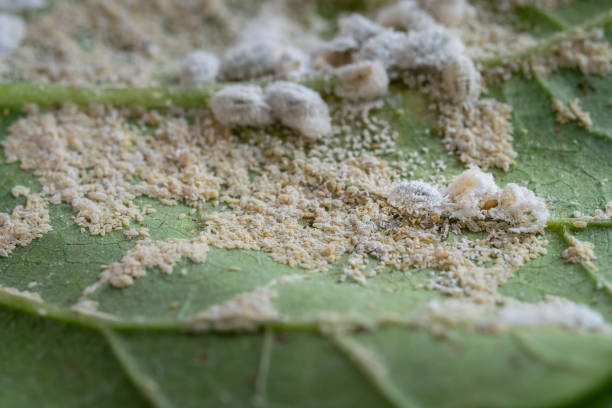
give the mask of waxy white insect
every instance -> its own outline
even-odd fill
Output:
[[[393,189],[387,198],[387,202],[394,207],[402,211],[410,214],[425,213],[439,213],[441,209],[444,200],[442,195],[436,187],[428,183],[421,181],[408,181],[397,184]]]
[[[464,219],[484,217],[483,209],[487,208],[487,203],[491,203],[490,206],[495,206],[498,195],[499,189],[494,180],[492,174],[484,172],[476,167],[472,167],[456,177],[447,187],[446,192],[452,204],[451,209],[451,215],[457,218]]]
[[[481,83],[482,79],[480,73],[470,58],[465,55],[459,54],[450,59],[442,70],[442,76],[443,86],[450,100],[460,104],[472,102],[480,97],[481,89]]]
[[[502,219],[515,226],[508,230],[515,232],[535,232],[543,230],[550,215],[545,203],[542,199],[536,196],[531,190],[514,183],[508,183],[499,196],[499,205],[495,208],[491,209],[491,213],[494,217]]]
[[[419,4],[414,0],[404,0],[381,9],[377,16],[377,22],[383,26],[398,29],[409,31],[421,31],[438,24],[429,13],[421,8]]]
[[[280,78],[292,81],[297,81],[307,73],[311,68],[310,56],[308,54],[296,47],[289,46],[284,48],[277,63],[275,71],[277,77]]]
[[[307,138],[314,139],[327,135],[331,132],[331,120],[327,105],[316,91],[298,84],[284,81],[278,81],[270,84],[265,88],[265,92],[266,100],[270,107],[276,119],[286,126],[295,129]]]
[[[422,31],[411,32],[400,45],[396,45],[398,52],[396,59],[398,67],[406,69],[440,69],[451,59],[465,52],[465,48],[461,40],[454,36],[447,30],[440,26],[434,26]]]
[[[389,29],[367,40],[355,55],[354,59],[357,61],[366,61],[379,60],[385,68],[390,68],[396,66],[398,61],[398,57],[402,48],[407,40],[407,34]]]
[[[340,18],[338,21],[338,28],[339,36],[344,36],[351,37],[360,44],[384,31],[383,27],[369,19],[359,14],[353,14]]]
[[[468,17],[474,14],[473,8],[468,4],[467,0],[419,0],[421,6],[435,17],[437,21],[449,27],[458,26],[464,22]]]
[[[23,21],[20,17],[8,14],[0,13],[0,57],[11,52],[13,50],[18,47],[24,38],[26,33],[26,27]]]
[[[215,55],[208,52],[199,50],[191,53],[186,57],[183,63],[180,75],[181,84],[185,86],[192,86],[207,82],[212,81],[216,78],[219,68],[219,60]]]
[[[265,126],[272,123],[272,118],[270,108],[266,102],[262,91],[260,87],[251,85],[236,85],[226,87],[214,94],[210,101],[210,106],[216,120],[223,124],[228,125]]]
[[[242,42],[227,50],[222,59],[220,75],[223,79],[230,80],[245,80],[258,78],[275,73],[282,51],[278,44],[258,40]]]
[[[366,61],[350,64],[339,68],[336,72],[339,83],[334,92],[339,96],[348,99],[374,99],[385,95],[388,91],[389,78],[383,64],[377,60],[375,61]]]

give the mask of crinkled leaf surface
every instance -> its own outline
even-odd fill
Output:
[[[70,314],[68,308],[77,300],[83,288],[95,281],[102,265],[117,261],[136,242],[126,240],[120,230],[99,238],[83,233],[72,221],[73,211],[66,205],[50,206],[53,230],[0,262],[0,285],[25,290],[32,280],[45,303],[40,304],[2,294],[0,316],[0,400],[5,407],[138,406],[199,407],[203,406],[328,407],[348,406],[445,407],[540,407],[590,404],[605,406],[612,394],[612,339],[609,335],[546,329],[514,330],[500,334],[482,333],[460,326],[441,336],[401,323],[372,330],[341,333],[328,329],[320,332],[315,320],[323,313],[337,313],[339,321],[358,319],[375,322],[392,313],[408,320],[431,299],[445,299],[438,293],[417,288],[428,279],[428,271],[388,272],[372,277],[366,285],[337,282],[342,262],[327,273],[314,275],[276,263],[261,252],[211,249],[205,264],[179,263],[175,269],[187,268],[188,275],[163,275],[155,269],[122,291],[108,287],[95,294],[101,310],[119,318],[112,324]],[[588,215],[612,199],[612,184],[600,181],[612,177],[612,77],[586,76],[567,69],[542,78],[515,77],[489,90],[492,96],[513,106],[517,162],[508,173],[495,172],[501,183],[527,181],[530,189],[553,202],[553,218],[565,218],[577,209]],[[567,236],[554,229],[547,231],[548,254],[527,263],[499,290],[502,294],[533,303],[550,294],[592,306],[612,324],[612,296],[596,285],[612,281],[611,230],[606,228],[592,227],[567,233],[595,244],[597,272],[588,271],[582,264],[566,265],[559,255],[567,246]],[[197,312],[285,275],[299,276],[289,284],[275,286],[279,296],[274,305],[286,318],[285,322],[250,333],[186,332],[182,330]],[[439,136],[425,131],[436,122],[422,97],[397,86],[379,113],[400,133],[396,150],[407,153],[427,147],[426,159],[443,159],[448,177],[463,171],[463,164],[445,152]],[[550,11],[532,8],[521,12],[523,23],[544,27],[539,35],[588,20],[609,4],[605,1],[588,0]],[[189,211],[186,206],[165,206],[153,200],[142,200],[158,209],[144,220],[152,239],[191,238],[201,225],[199,213],[179,220],[179,214]],[[6,164],[2,155],[0,178],[0,211],[9,212],[25,199],[12,197],[10,189],[19,184],[40,192],[40,186],[33,175],[19,169],[19,164]],[[573,124],[557,124],[550,101],[553,96],[566,102],[578,96],[594,121],[591,131]],[[0,139],[7,136],[7,127],[21,114],[11,113],[0,117]],[[429,168],[416,169],[417,176],[427,176]],[[403,108],[403,116],[390,108]],[[352,1],[347,7],[364,6]]]

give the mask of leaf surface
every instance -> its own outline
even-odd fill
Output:
[[[545,407],[610,401],[612,376],[612,337],[608,334],[549,329],[515,329],[496,334],[465,323],[439,334],[409,323],[432,300],[447,301],[440,293],[421,289],[435,270],[387,271],[369,279],[367,285],[338,281],[346,259],[340,260],[330,271],[316,275],[272,261],[268,255],[254,251],[211,248],[204,264],[180,261],[170,276],[153,269],[127,289],[104,288],[91,297],[99,303],[99,311],[114,318],[76,315],[70,309],[85,287],[96,281],[102,266],[115,262],[138,241],[128,241],[119,230],[101,237],[89,235],[74,224],[72,208],[63,204],[49,206],[53,230],[0,261],[0,285],[24,291],[34,282],[42,304],[3,291],[0,295],[0,338],[0,400],[10,402],[10,406],[194,406],[335,407],[339,406],[454,407]],[[546,230],[547,254],[528,262],[498,291],[502,294],[526,302],[538,302],[549,294],[591,306],[612,325],[612,294],[604,285],[612,281],[612,230],[605,226],[574,227],[567,220],[576,209],[588,215],[612,200],[612,159],[612,77],[586,76],[574,70],[563,70],[530,79],[518,75],[488,90],[491,96],[511,106],[517,162],[508,172],[494,171],[498,184],[527,181],[527,187],[551,202],[552,219],[565,221],[565,227]],[[449,178],[465,169],[456,156],[447,154],[440,138],[433,130],[436,120],[425,97],[396,84],[382,109],[375,111],[374,116],[388,121],[399,134],[392,160],[417,152],[428,162],[438,158],[446,165],[442,174]],[[262,286],[273,287],[278,294],[273,304],[284,319],[254,332],[220,333],[216,331],[192,332],[191,321],[199,312]],[[532,8],[518,12],[524,23],[543,26],[540,37],[588,21],[611,7],[605,1],[585,0],[552,10]],[[150,204],[158,211],[143,220],[153,239],[194,238],[202,226],[202,213],[179,217],[190,210],[186,205],[166,206],[152,199],[139,199],[139,205]],[[25,185],[36,193],[42,189],[34,174],[6,161],[2,152],[0,163],[0,211],[7,212],[26,201],[10,194],[14,185]],[[594,124],[589,131],[574,123],[558,124],[551,106],[553,96],[566,103],[578,97]],[[571,236],[594,243],[596,272],[581,263],[568,264],[560,257]],[[8,136],[8,127],[23,114],[12,111],[0,116],[0,139]],[[350,1],[333,8],[322,6],[323,15],[335,15],[340,7],[359,10],[373,5]],[[424,165],[414,169],[415,178],[432,176],[432,169]],[[357,322],[370,330],[341,330]],[[285,284],[278,283],[281,277],[292,277]]]

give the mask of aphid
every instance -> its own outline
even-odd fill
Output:
[[[449,31],[440,26],[434,26],[422,31],[411,32],[398,48],[398,54],[396,58],[398,67],[405,69],[415,69],[430,68],[441,69],[451,58],[464,53],[465,48],[460,39],[450,34]]]
[[[340,84],[336,87],[335,92],[338,96],[349,99],[374,99],[385,95],[388,90],[389,79],[385,68],[381,62],[377,60],[375,61],[365,61],[351,64],[340,68],[336,72]]]
[[[210,106],[216,120],[223,124],[228,125],[265,126],[272,123],[270,108],[266,102],[262,91],[260,87],[251,85],[237,85],[226,87],[214,94],[210,101]]]
[[[433,17],[427,12],[421,8],[415,0],[404,0],[381,9],[377,16],[377,22],[383,26],[398,29],[409,31],[419,31],[424,30],[437,24]]]
[[[491,215],[495,217],[509,222],[515,226],[509,230],[515,232],[536,232],[545,228],[547,220],[549,217],[549,212],[544,201],[536,196],[531,190],[513,183],[508,183],[499,196],[499,205],[495,208],[490,210]]]
[[[338,20],[338,28],[339,36],[345,36],[353,38],[357,43],[361,44],[370,38],[375,36],[383,32],[385,29],[378,24],[363,16],[358,14],[352,14],[342,17]]]
[[[468,17],[474,13],[473,9],[466,0],[419,0],[422,7],[429,12],[441,23],[447,26],[457,26],[464,22]]]
[[[411,213],[423,213],[421,212],[433,213],[440,212],[443,201],[443,197],[439,190],[431,184],[421,181],[409,181],[407,182],[402,182],[395,186],[387,198],[387,202],[394,207],[404,212]]]
[[[407,39],[407,35],[405,33],[392,30],[389,29],[367,40],[363,45],[359,51],[355,54],[354,59],[357,61],[368,61],[379,60],[385,68],[396,67],[399,51],[403,46]]]
[[[0,16],[0,57],[10,52],[19,46],[25,36],[26,28],[23,20],[19,17],[2,13]]]
[[[304,86],[294,83],[282,81],[277,81],[268,85],[265,90],[266,100],[276,118],[283,124],[288,127],[295,129],[307,138],[314,139],[327,135],[331,132],[331,121],[327,104],[322,99],[318,93]]]
[[[472,102],[479,97],[481,90],[481,75],[470,58],[460,54],[453,57],[444,67],[442,71],[442,79],[444,88],[453,102],[462,104]]]
[[[282,48],[277,44],[273,42],[257,41],[256,40],[242,42],[227,50],[222,60],[220,76],[224,79],[229,80],[245,80],[252,79],[274,74],[281,56]]]
[[[215,55],[204,51],[194,51],[187,56],[183,63],[180,76],[180,81],[183,86],[191,86],[214,80],[217,75],[219,68],[219,60]]]
[[[484,217],[483,210],[491,201],[497,199],[499,190],[491,173],[485,173],[476,167],[472,167],[462,173],[453,180],[446,189],[446,193],[452,203],[451,214],[455,217],[464,219]]]

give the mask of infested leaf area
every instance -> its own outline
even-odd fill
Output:
[[[50,205],[52,231],[0,261],[0,285],[26,291],[31,281],[44,301],[40,303],[0,292],[0,329],[0,400],[11,406],[270,406],[386,406],[415,407],[606,406],[612,398],[612,342],[609,334],[548,329],[516,329],[501,333],[484,333],[466,324],[435,333],[406,323],[431,299],[446,300],[440,293],[419,289],[431,271],[388,271],[368,279],[367,285],[338,281],[343,262],[323,274],[312,274],[274,262],[262,252],[211,248],[205,263],[178,262],[175,271],[186,267],[188,274],[163,275],[155,269],[126,289],[104,288],[92,297],[115,321],[79,315],[69,311],[85,287],[96,280],[102,266],[116,261],[135,244],[117,230],[102,237],[89,235],[74,224],[69,205]],[[609,102],[612,86],[610,77],[586,76],[575,70],[562,70],[543,77],[527,78],[517,75],[489,89],[489,95],[511,106],[517,162],[508,172],[494,171],[500,183],[527,181],[530,189],[552,202],[552,220],[565,220],[577,209],[588,215],[612,199],[612,184],[600,182],[612,175],[612,108]],[[551,294],[590,306],[612,323],[612,295],[604,286],[612,281],[610,228],[594,225],[580,230],[559,222],[546,230],[547,254],[529,262],[498,290],[504,295],[534,303]],[[266,324],[254,332],[191,332],[189,323],[198,312],[281,277],[297,274],[304,277],[276,287],[275,307],[284,317],[283,322]],[[423,157],[444,161],[448,178],[465,169],[457,158],[446,153],[439,135],[426,132],[437,120],[426,108],[426,98],[397,84],[377,114],[386,119],[399,134],[396,151],[410,152],[426,147]],[[529,7],[520,11],[524,25],[542,28],[542,38],[595,17],[610,6],[604,1],[580,1],[550,11]],[[143,219],[152,239],[193,238],[202,224],[201,213],[178,218],[190,209],[186,205],[166,206],[152,199],[140,199],[158,210]],[[0,211],[7,212],[26,201],[11,194],[12,186],[24,185],[36,192],[41,188],[33,175],[2,159],[0,178]],[[578,96],[594,122],[589,131],[573,123],[559,124],[551,107],[551,96],[566,102]],[[581,264],[566,264],[560,255],[567,246],[568,235],[595,243],[597,272]],[[0,117],[0,138],[7,137],[9,126],[22,114],[15,109]],[[374,327],[368,330],[340,330],[344,322],[363,321]],[[336,320],[321,327],[319,316],[336,313]],[[406,321],[385,322],[388,314],[402,315]],[[428,175],[428,167],[416,170],[416,177]],[[607,28],[607,40],[612,40],[612,29]]]

